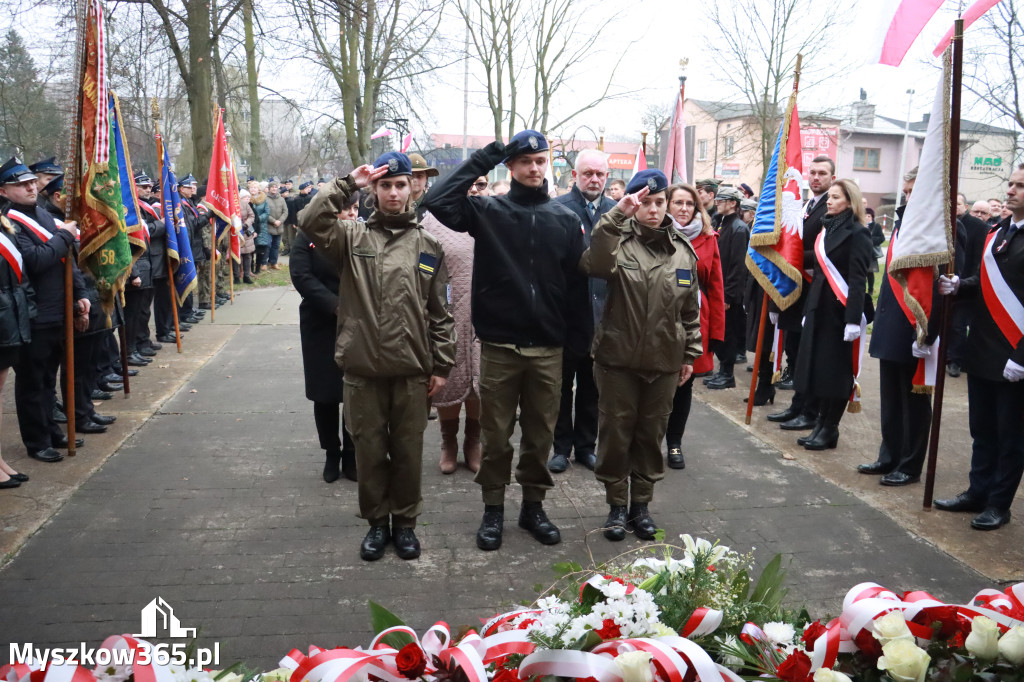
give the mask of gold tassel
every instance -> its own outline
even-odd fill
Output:
[[[772,376],[771,383],[774,384],[781,380],[782,372],[774,372]]]
[[[860,401],[850,401],[848,405],[847,411],[852,414],[855,414],[861,412],[862,408]]]
[[[912,391],[913,394],[926,395],[930,396],[934,394],[934,387],[930,386],[913,386]]]

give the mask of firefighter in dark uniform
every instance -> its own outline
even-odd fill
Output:
[[[182,211],[188,231],[194,261],[197,273],[197,283],[196,294],[198,301],[197,310],[208,310],[212,307],[211,294],[211,261],[212,257],[211,240],[211,229],[207,209],[194,198],[198,184],[194,176],[189,174],[179,181],[179,190],[182,200]],[[184,322],[195,323],[199,321],[199,315],[186,315]]]
[[[455,358],[454,319],[448,308],[448,276],[441,244],[417,223],[411,201],[411,163],[406,155],[391,151],[318,192],[299,217],[301,229],[310,238],[316,251],[340,270],[339,317],[341,323],[336,342],[335,360],[344,373],[344,416],[355,444],[360,514],[371,526],[360,547],[361,559],[379,560],[392,537],[399,558],[418,558],[421,549],[414,530],[421,507],[421,470],[423,438],[429,415],[429,398],[443,387]],[[337,219],[354,192],[372,185],[376,206],[367,223]]]
[[[609,281],[604,315],[593,340],[594,371],[599,393],[599,431],[596,476],[604,485],[610,510],[604,533],[609,540],[623,540],[627,527],[642,539],[653,540],[657,528],[648,510],[655,483],[665,476],[661,449],[676,389],[690,378],[696,358],[702,354],[699,291],[696,273],[697,255],[689,241],[672,227],[674,221],[666,215],[668,179],[659,169],[639,171],[626,187],[626,195],[600,220],[591,237],[591,245],[581,258],[580,269],[589,275]]]

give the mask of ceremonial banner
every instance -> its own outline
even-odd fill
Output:
[[[799,299],[805,274],[803,268],[803,215],[800,182],[802,175],[802,158],[800,126],[795,91],[790,98],[760,196],[747,252],[746,263],[749,270],[778,308],[783,311]]]
[[[632,171],[634,175],[642,170],[646,170],[648,167],[644,150],[642,145],[640,145],[636,154]]]
[[[898,284],[903,294],[900,304],[911,324],[916,327],[918,341],[922,343],[928,335],[928,320],[932,310],[934,282],[937,267],[949,265],[953,257],[950,208],[949,145],[951,74],[951,56],[948,50],[944,58],[944,67],[936,93],[921,154],[918,175],[898,230],[898,238],[891,246],[888,273]],[[914,392],[930,393],[930,386],[915,379]]]
[[[234,165],[227,142],[223,118],[223,110],[219,109],[206,193],[202,203],[208,208],[215,217],[216,226],[214,248],[230,232],[232,242],[238,239],[241,229],[240,207],[238,200],[237,180],[234,171]],[[233,258],[240,261],[240,252],[236,255],[233,247],[231,250]]]
[[[121,191],[121,201],[125,211],[125,225],[127,237],[130,244],[138,248],[133,250],[133,264],[148,246],[149,234],[148,228],[140,212],[128,146],[121,123],[121,116],[117,96],[111,91],[110,102],[111,138],[113,138],[116,151],[118,177]]]
[[[108,318],[113,311],[115,296],[121,292],[132,263],[132,254],[126,232],[125,215],[117,165],[111,168],[110,158],[117,160],[116,144],[110,133],[110,105],[105,74],[105,46],[102,4],[100,0],[92,0],[88,8],[85,42],[86,59],[80,96],[82,109],[81,130],[82,145],[77,156],[79,166],[74,173],[76,188],[71,213],[79,223],[81,246],[78,262],[95,277],[101,305]]]
[[[670,184],[677,182],[688,182],[686,167],[685,126],[683,119],[683,96],[680,92],[677,96],[675,108],[671,123],[664,167],[664,172],[668,179]]]
[[[898,67],[913,43],[921,33],[929,21],[943,4],[943,0],[874,0],[874,2],[858,8],[870,23],[871,29],[866,31],[870,60],[874,62]]]
[[[973,5],[969,7],[962,17],[964,22],[964,30],[970,27],[974,22],[1000,2],[1002,0],[977,0]],[[946,33],[933,52],[933,56],[939,56],[951,43],[953,39],[953,26]]]
[[[162,161],[161,184],[161,202],[163,219],[166,227],[166,247],[172,263],[174,283],[179,307],[183,305],[183,301],[196,287],[197,274],[189,240],[188,231],[183,217],[177,179],[172,171],[166,148],[164,148],[161,137],[157,135],[158,153]]]

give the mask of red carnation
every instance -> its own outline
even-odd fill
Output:
[[[401,674],[408,679],[413,680],[417,679],[424,673],[426,666],[426,658],[420,646],[415,643],[409,643],[402,648],[398,653],[396,657],[396,667]]]
[[[822,635],[826,633],[827,628],[818,621],[816,621],[806,627],[801,639],[808,651],[812,650],[815,641]]]
[[[777,677],[785,682],[806,682],[811,679],[811,659],[802,651],[796,650],[779,666],[776,672]]]
[[[502,669],[493,678],[492,682],[519,682],[518,673],[516,670]]]
[[[617,639],[621,636],[621,628],[611,619],[605,619],[602,624],[602,628],[595,631],[603,640]]]

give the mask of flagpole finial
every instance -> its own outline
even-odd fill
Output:
[[[159,121],[161,117],[160,109],[157,97],[151,97],[151,107],[152,117],[154,121]]]

